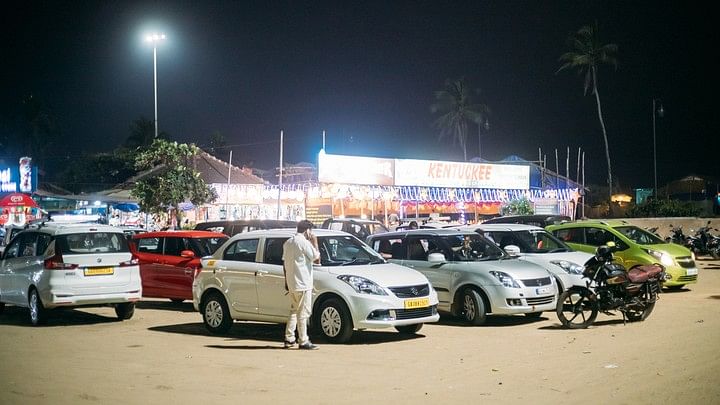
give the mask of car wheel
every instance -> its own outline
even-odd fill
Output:
[[[485,323],[487,317],[484,303],[479,293],[475,290],[471,288],[466,288],[463,292],[461,298],[462,307],[461,314],[463,320],[472,325],[480,325]]]
[[[227,303],[223,295],[217,292],[211,292],[202,301],[200,308],[203,318],[204,325],[208,331],[214,334],[224,334],[228,332],[232,325],[233,321],[230,315]]]
[[[541,317],[543,312],[534,312],[532,313],[526,313],[524,314],[526,317],[536,319]]]
[[[422,322],[417,324],[412,325],[396,326],[395,327],[395,328],[399,333],[404,334],[415,334],[421,330],[423,326]]]
[[[35,326],[40,325],[46,323],[47,319],[47,311],[44,307],[37,291],[34,287],[30,292],[29,301],[29,306],[30,318],[31,324]]]
[[[130,319],[134,316],[135,303],[129,302],[130,303],[115,304],[115,311],[117,318],[121,321]]]
[[[353,333],[353,323],[349,311],[344,303],[339,299],[335,298],[331,298],[321,303],[316,324],[319,332],[329,341],[335,343],[343,343],[348,341],[351,337]]]

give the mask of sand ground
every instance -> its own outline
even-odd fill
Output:
[[[132,320],[118,322],[111,307],[61,311],[53,315],[46,327],[29,327],[25,308],[7,307],[0,317],[0,404],[133,404],[300,403],[321,404],[388,403],[407,404],[430,403],[611,403],[615,404],[662,403],[706,404],[720,401],[720,261],[699,260],[699,283],[679,292],[664,293],[648,321],[624,325],[621,316],[600,315],[596,324],[587,330],[563,330],[553,312],[535,321],[521,316],[493,318],[488,326],[466,327],[449,317],[425,326],[416,337],[406,337],[392,331],[359,331],[349,345],[333,345],[317,340],[320,351],[282,350],[283,325],[241,322],[234,325],[227,337],[210,336],[204,329],[200,317],[188,302],[178,305],[160,300],[141,302]]]

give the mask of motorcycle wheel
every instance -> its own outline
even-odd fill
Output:
[[[598,313],[598,307],[597,302],[590,299],[590,292],[586,290],[581,291],[573,290],[569,290],[562,293],[559,298],[556,310],[557,315],[563,326],[570,329],[582,329],[586,328],[594,322]]]
[[[627,319],[632,322],[640,321],[644,321],[652,312],[656,302],[652,302],[645,307],[644,310],[639,311],[637,310],[629,310],[625,312]]]
[[[711,249],[710,252],[711,257],[712,255],[713,260],[719,260],[720,258],[720,248],[715,248],[717,249]]]

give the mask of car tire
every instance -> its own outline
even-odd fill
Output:
[[[402,334],[406,334],[410,335],[415,334],[421,330],[423,326],[422,322],[417,324],[400,326],[395,326],[395,328],[398,332]]]
[[[200,306],[200,310],[203,318],[203,322],[207,330],[213,334],[224,334],[228,332],[233,323],[226,300],[222,294],[218,292],[212,292],[203,298]]]
[[[323,301],[319,308],[315,323],[317,331],[328,341],[334,343],[345,343],[352,337],[353,331],[353,323],[348,309],[344,302],[337,298],[331,298]]]
[[[540,318],[542,316],[543,312],[541,311],[542,312],[525,313],[524,315],[529,318],[536,319]]]
[[[30,292],[28,301],[29,305],[29,309],[30,321],[33,326],[36,326],[44,324],[47,322],[47,310],[43,305],[37,289],[32,288]]]
[[[135,308],[135,302],[131,302],[127,303],[115,304],[115,312],[117,316],[118,320],[122,321],[131,319],[133,317]]]
[[[472,325],[481,325],[485,323],[487,318],[485,306],[484,302],[478,291],[472,288],[466,288],[461,295],[461,307],[460,314],[464,321]]]

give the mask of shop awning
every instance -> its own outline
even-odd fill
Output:
[[[40,206],[36,203],[33,199],[27,195],[22,193],[12,193],[0,199],[0,207],[32,207],[36,208]]]

